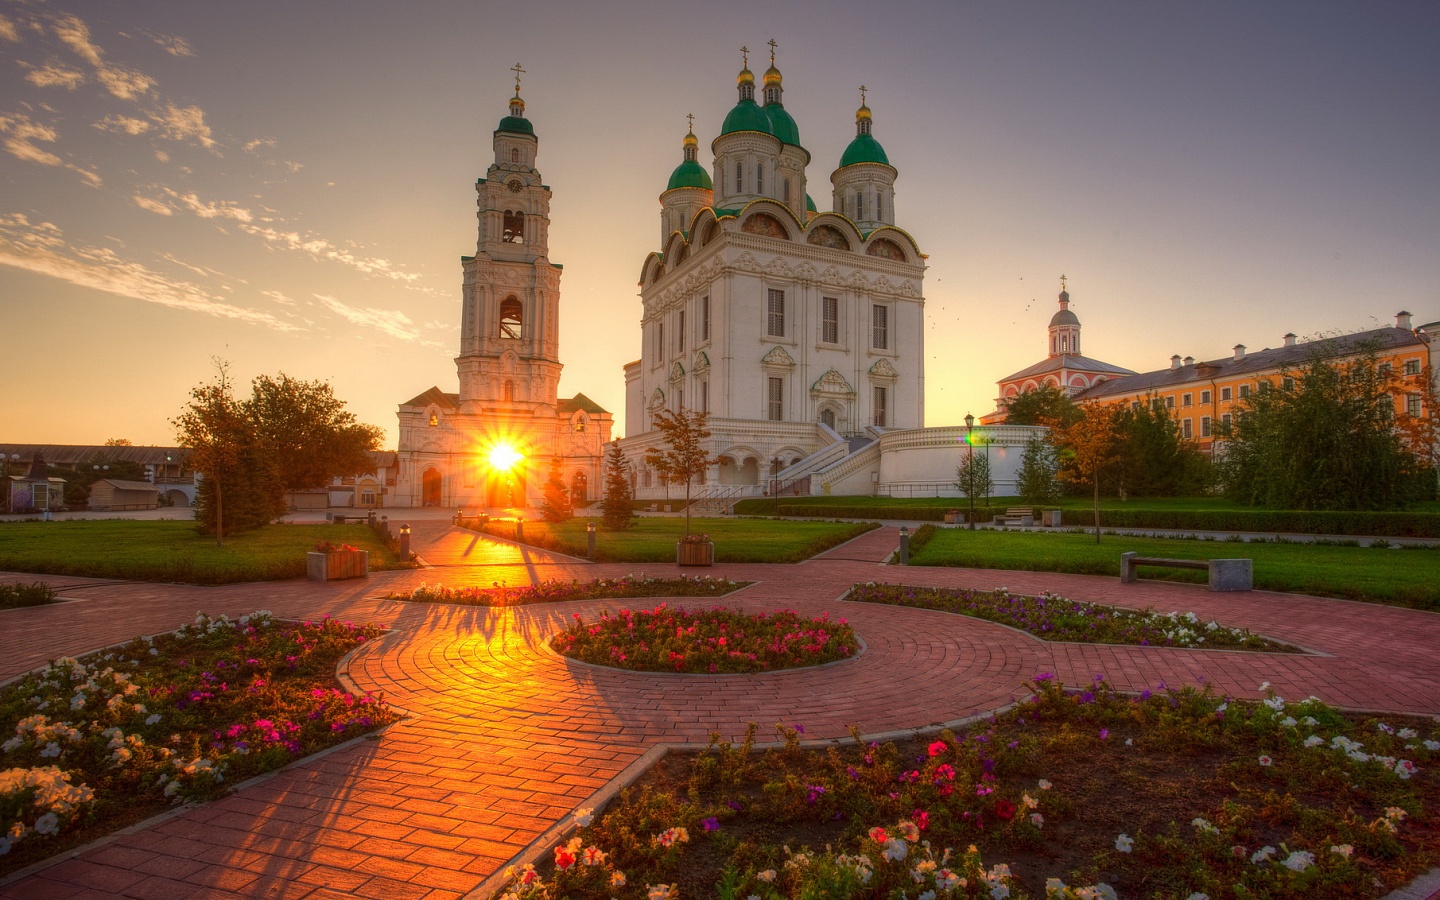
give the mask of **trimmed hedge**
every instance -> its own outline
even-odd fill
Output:
[[[949,509],[957,509],[963,514],[968,514],[968,502],[943,507],[935,506],[875,506],[811,505],[800,502],[782,500],[778,505],[778,515],[835,519],[850,518],[871,520],[884,519],[932,521],[941,522]],[[771,499],[747,499],[735,503],[735,514],[758,516],[777,515],[777,505]],[[1010,506],[988,506],[976,503],[975,511],[978,522],[988,522],[997,514],[1003,514]]]
[[[1103,528],[1168,529],[1346,535],[1364,535],[1427,538],[1440,537],[1440,515],[1429,513],[1351,511],[1293,511],[1254,509],[1209,511],[1117,510],[1101,508],[1101,522]],[[1092,527],[1094,522],[1092,510],[1066,509],[1061,513],[1064,526]]]

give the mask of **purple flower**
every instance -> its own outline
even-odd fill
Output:
[[[712,817],[707,817],[702,820],[702,827],[705,832],[718,831],[720,827],[717,817],[711,816]]]
[[[805,729],[802,724],[796,723],[793,727],[795,731],[799,734],[805,734]]]

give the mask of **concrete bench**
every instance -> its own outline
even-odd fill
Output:
[[[1208,571],[1209,587],[1212,592],[1233,591],[1247,591],[1253,589],[1253,560],[1248,558],[1237,558],[1202,560],[1142,557],[1134,552],[1124,552],[1122,556],[1121,583],[1134,583],[1137,579],[1137,567],[1141,565],[1204,570]]]
[[[1015,524],[1027,527],[1034,525],[1034,507],[1018,507],[1016,508],[1008,508],[1005,514],[995,516],[994,525],[1006,525]]]

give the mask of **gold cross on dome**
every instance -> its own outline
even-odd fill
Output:
[[[862,105],[864,107],[866,100],[866,94],[867,90],[866,86],[862,84],[859,89],[861,93]]]
[[[521,66],[519,62],[510,69],[515,72],[515,87],[516,95],[519,96],[521,80],[520,75],[526,72]]]
[[[744,68],[748,68],[748,53],[749,51],[747,46],[742,46],[742,65]]]
[[[1060,277],[1063,292],[1066,288],[1066,284],[1067,278],[1063,273]]]
[[[693,114],[687,114],[687,118],[689,125],[689,132],[693,133]]]
[[[772,38],[768,42],[771,49],[770,58],[772,68],[775,62],[775,51],[778,45],[776,41]]]

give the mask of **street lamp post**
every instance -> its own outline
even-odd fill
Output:
[[[964,419],[967,429],[967,446],[968,450],[967,469],[967,475],[965,483],[966,492],[969,499],[969,529],[975,531],[974,493],[973,443],[973,434],[974,416],[968,412]]]
[[[772,480],[771,491],[774,514],[778,516],[778,471],[780,470],[781,460],[778,456],[772,458],[771,462],[772,468]]]

